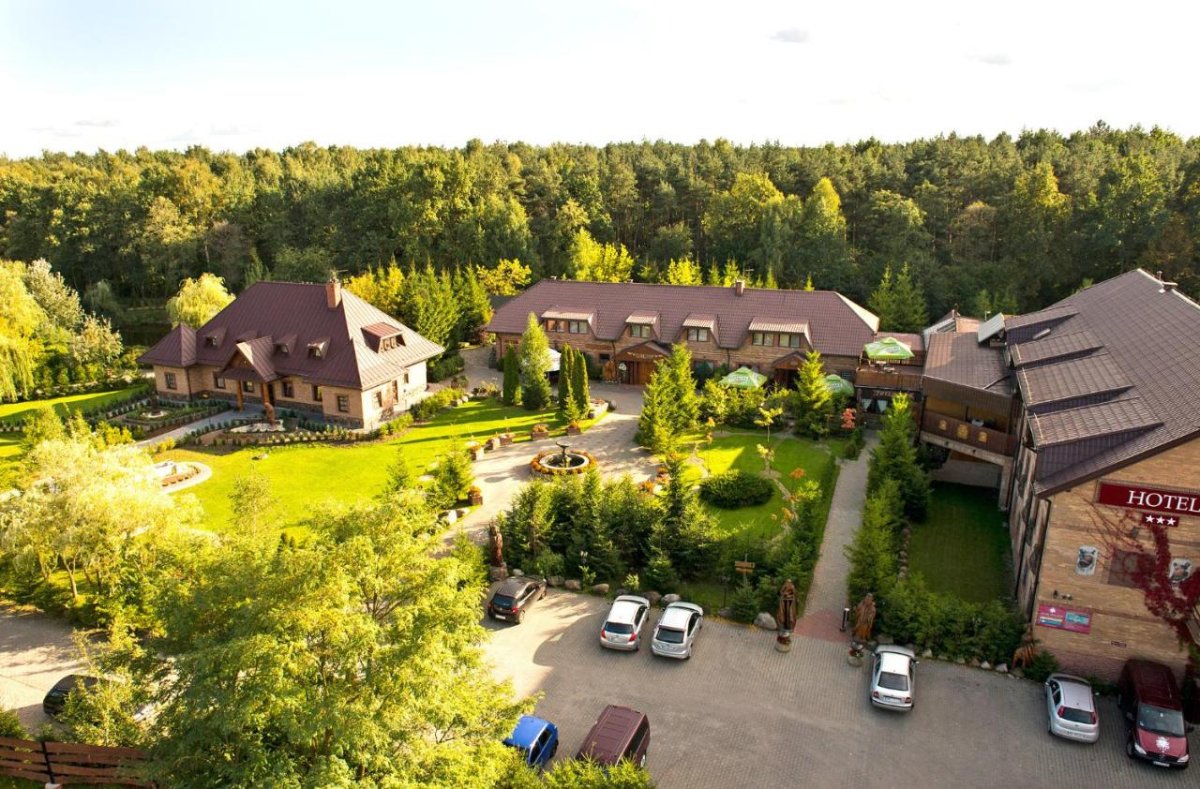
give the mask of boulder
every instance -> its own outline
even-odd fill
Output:
[[[992,670],[992,665],[988,661],[984,660],[979,664],[979,668],[986,670]]]
[[[717,616],[724,619],[728,619],[731,618],[731,608],[727,607],[724,607],[717,610]]]
[[[680,595],[672,593],[670,594],[662,595],[661,602],[664,605],[668,605],[675,602],[679,602],[681,599]]]
[[[662,596],[658,593],[654,591],[647,591],[644,595],[649,602],[653,606],[657,605],[660,601]]]
[[[563,576],[553,575],[547,578],[547,582],[548,586],[557,588],[562,586],[564,582]]]
[[[995,670],[997,673],[1006,674],[1010,671],[1006,663],[1001,663],[995,666]]]
[[[972,658],[968,663],[969,666],[973,668],[979,668],[981,665],[981,661],[977,658]]]
[[[760,612],[757,616],[754,621],[755,626],[767,630],[777,630],[777,624],[773,616],[766,612]]]
[[[888,635],[884,634],[880,634],[877,638],[877,643],[880,645],[894,645],[894,639]]]
[[[593,594],[602,595],[607,595],[610,589],[610,585],[606,583],[600,583],[593,585],[591,590]]]
[[[927,647],[920,655],[922,659],[932,659],[934,656],[932,650]]]
[[[456,523],[458,519],[457,510],[448,510],[444,517],[447,523]]]
[[[510,571],[510,575],[514,578],[519,578],[524,576],[523,570],[514,568]]]
[[[582,587],[581,582],[576,579],[569,579],[564,582],[564,588],[571,591],[580,591]]]
[[[950,656],[943,654],[937,655],[937,660],[941,661],[946,662],[950,661]]]
[[[958,665],[964,665],[966,664],[966,660],[964,658],[960,657],[956,657],[953,662]]]

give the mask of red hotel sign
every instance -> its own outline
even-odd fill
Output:
[[[1100,482],[1097,503],[1129,509],[1183,515],[1200,515],[1200,494],[1158,489],[1137,485],[1131,485],[1119,483]]]

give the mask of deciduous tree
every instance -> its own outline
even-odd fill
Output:
[[[203,273],[196,279],[189,278],[184,281],[176,295],[167,302],[167,311],[173,325],[185,324],[193,328],[198,328],[206,323],[234,300],[226,289],[223,279],[210,273]]]

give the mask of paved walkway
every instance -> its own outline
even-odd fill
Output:
[[[242,410],[229,409],[187,424],[164,433],[135,442],[139,446],[154,446],[169,438],[178,441],[193,431],[223,422],[236,419],[261,418],[264,412],[261,407],[248,405]]]
[[[848,636],[839,630],[843,609],[846,605],[846,582],[849,570],[845,549],[852,541],[861,521],[865,497],[869,456],[877,441],[873,435],[869,435],[867,445],[855,461],[842,461],[821,549],[803,618],[798,624],[796,633],[834,641],[844,641]]]

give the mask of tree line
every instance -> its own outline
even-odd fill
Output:
[[[772,144],[737,146],[723,140],[686,145],[658,141],[595,146],[468,142],[463,148],[361,149],[304,144],[278,151],[258,149],[239,155],[195,147],[183,152],[146,150],[0,159],[0,257],[29,261],[43,257],[94,305],[116,296],[161,299],[175,292],[182,280],[210,270],[236,291],[257,279],[323,280],[331,269],[356,274],[391,263],[450,272],[507,261],[530,267],[534,276],[722,282],[731,271],[764,284],[835,288],[864,303],[889,265],[896,274],[906,265],[936,315],[956,305],[965,312],[1030,310],[1067,295],[1087,279],[1099,280],[1136,266],[1163,271],[1187,292],[1197,293],[1196,242],[1200,235],[1200,159],[1197,142],[1157,128],[1117,130],[1100,123],[1067,136],[1047,129],[986,138],[951,135],[887,145],[871,138],[853,144],[798,148]]]

